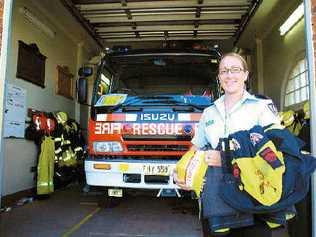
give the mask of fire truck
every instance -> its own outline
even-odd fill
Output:
[[[157,196],[181,196],[181,192],[173,181],[172,173],[176,163],[187,150],[192,146],[191,141],[203,110],[212,104],[219,94],[216,76],[220,54],[217,49],[210,49],[206,51],[188,50],[146,50],[126,50],[122,52],[112,52],[103,57],[97,68],[97,73],[92,92],[90,117],[88,124],[88,156],[85,160],[85,171],[87,184],[91,186],[106,186],[108,197],[123,197],[123,189],[145,189],[155,191]],[[78,91],[78,100],[83,104],[87,99],[87,82],[86,78],[92,74],[92,68],[84,67],[79,70]]]

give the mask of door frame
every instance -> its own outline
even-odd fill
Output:
[[[311,138],[310,136],[311,142],[311,152],[314,157],[316,157],[316,101],[315,78],[315,63],[313,41],[312,13],[312,0],[304,0],[305,34],[306,48],[306,52],[308,68],[309,87],[310,97],[310,130]],[[315,208],[316,202],[316,197],[315,193],[316,189],[316,175],[314,171],[311,181],[312,181],[311,185],[312,191],[311,189],[312,199],[312,237],[316,237],[316,206]],[[316,27],[313,28],[316,29]]]
[[[1,202],[4,179],[3,175],[5,151],[4,147],[3,136],[3,123],[5,103],[5,91],[6,79],[8,74],[8,70],[9,56],[8,52],[11,47],[12,27],[13,0],[3,0],[3,11],[2,34],[1,45],[0,68],[0,109],[0,124],[0,208],[1,206]]]

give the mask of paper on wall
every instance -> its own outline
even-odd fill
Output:
[[[20,87],[11,84],[7,84],[5,98],[4,122],[4,137],[12,137],[23,138],[25,130],[26,108],[26,90]]]

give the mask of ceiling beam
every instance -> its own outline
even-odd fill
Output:
[[[112,17],[118,17],[126,15],[127,11],[131,15],[140,17],[141,16],[150,16],[159,15],[163,17],[163,16],[172,14],[172,15],[176,14],[177,15],[195,15],[197,19],[198,18],[203,14],[203,15],[210,14],[238,14],[242,15],[248,12],[246,8],[240,9],[206,9],[198,7],[195,9],[191,9],[182,10],[168,9],[163,10],[159,9],[148,11],[139,11],[127,9],[122,10],[110,11],[97,11],[99,12],[92,11],[86,12],[82,11],[81,14],[87,18]]]
[[[166,37],[178,35],[178,36],[187,35],[194,35],[198,36],[207,35],[228,35],[232,36],[236,33],[234,32],[214,32],[206,31],[202,32],[198,31],[169,31],[171,32],[163,31],[159,31],[141,32],[135,31],[137,32],[129,32],[117,34],[100,34],[100,37],[105,38],[117,38],[131,36],[138,34],[138,36],[146,36],[157,35],[166,36]]]
[[[223,0],[62,0],[60,1],[76,3],[73,6],[77,11],[88,27],[92,29],[92,33],[103,42],[151,41],[188,40],[205,40],[236,39],[240,33],[238,30],[241,25],[244,26],[245,16],[249,16],[248,11],[253,9],[254,3],[262,0],[231,0],[227,1]]]
[[[168,21],[195,20],[210,20],[221,19],[225,20],[230,19],[241,19],[242,14],[240,13],[203,13],[199,18],[195,18],[195,14],[174,14],[164,15],[164,18],[160,15],[156,15],[134,16],[133,14],[133,18],[129,20],[126,16],[120,16],[114,17],[116,16],[98,17],[87,17],[87,18],[90,22],[91,23],[105,23],[126,22],[140,22],[145,21],[149,22],[160,21]]]
[[[163,26],[178,25],[176,26],[183,25],[191,25],[195,23],[193,22],[199,21],[197,22],[201,25],[226,25],[226,24],[239,26],[241,20],[237,19],[219,19],[207,20],[203,20],[195,19],[197,20],[178,21],[177,20],[173,21],[163,21],[163,18],[162,21],[148,22],[145,21],[141,22],[120,22],[100,23],[95,23],[91,25],[94,27],[105,27],[130,26]]]
[[[155,13],[156,14],[162,14],[166,13],[167,14],[171,12],[191,13],[196,11],[197,8],[199,8],[205,12],[222,12],[227,11],[231,12],[235,11],[235,12],[239,11],[247,12],[249,8],[249,6],[221,6],[215,7],[217,6],[213,6],[211,7],[188,7],[166,8],[151,8],[143,9],[145,8],[135,9],[130,9],[126,8],[122,9],[111,9],[107,10],[107,9],[86,10],[82,10],[79,12],[85,16],[94,15],[103,16],[101,15],[112,14],[123,14],[125,10],[129,9],[132,14],[144,14],[146,13],[151,14]]]
[[[152,25],[150,26],[120,26],[100,27],[96,27],[96,29],[97,33],[118,32],[122,32],[135,31],[136,29],[139,31],[162,31],[183,30],[190,30],[194,31],[195,27],[194,25]],[[238,24],[215,24],[213,25],[199,25],[198,30],[232,30],[234,31],[238,29]]]
[[[124,7],[121,2],[113,3],[106,3],[105,1],[95,4],[77,4],[76,6],[80,10],[93,10],[102,9],[106,10],[127,8],[131,9],[148,8],[154,8],[177,7],[184,7],[219,6],[249,6],[249,0],[232,0],[228,1],[220,0],[204,0],[202,4],[195,0],[170,0],[168,1],[164,0],[161,1],[148,1],[132,2],[128,2]]]
[[[117,38],[107,39],[103,38],[103,39],[106,45],[107,42],[138,42],[136,41],[141,42],[160,41],[163,41],[168,40],[166,41],[183,40],[227,40],[232,38],[232,36],[197,36],[195,39],[193,36],[173,37],[169,36],[167,39],[163,36],[160,37],[148,37],[132,38],[128,37],[124,38],[120,38],[116,39]]]
[[[168,32],[168,37],[178,37],[193,36],[197,37],[198,36],[234,36],[234,33],[219,33],[201,32],[194,31],[192,32]],[[114,39],[130,37],[134,38],[134,37],[147,37],[158,36],[165,37],[165,36],[164,32],[135,32],[134,36],[132,34],[112,35],[109,34],[101,36],[102,39],[109,39],[113,38]]]

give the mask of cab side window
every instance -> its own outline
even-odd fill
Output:
[[[297,62],[297,63],[292,69],[287,82],[286,87],[284,105],[284,107],[289,107],[300,103],[308,100],[309,98],[309,84],[307,72],[307,63],[306,58],[305,58],[301,60]]]

